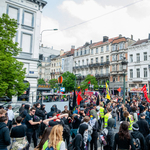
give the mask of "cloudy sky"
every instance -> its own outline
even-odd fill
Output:
[[[97,42],[102,40],[103,36],[107,36],[110,38],[118,36],[120,34],[127,37],[131,37],[131,33],[135,40],[148,38],[148,34],[150,33],[150,0],[45,0],[49,3],[43,9],[41,24],[41,31],[45,29],[56,29],[57,27],[58,31],[54,31],[44,32],[42,36],[42,42],[45,46],[52,47],[58,50],[63,49],[66,51],[70,50],[71,46],[73,45],[77,48],[92,40],[93,42]]]

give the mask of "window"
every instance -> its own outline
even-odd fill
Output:
[[[86,69],[86,75],[88,75],[88,69]]]
[[[23,24],[29,26],[33,26],[33,13],[25,11],[24,10],[23,19]]]
[[[96,63],[98,63],[98,56],[96,59]]]
[[[77,66],[76,60],[75,62],[75,66]]]
[[[113,82],[117,81],[116,80],[116,77],[113,77]]]
[[[76,56],[78,56],[78,52],[76,52]]]
[[[147,68],[144,68],[144,78],[147,77]]]
[[[93,49],[91,49],[91,54],[93,54]]]
[[[109,67],[106,67],[106,74],[110,73],[109,72]]]
[[[100,71],[101,74],[103,74],[103,68],[101,68]]]
[[[84,51],[84,54],[86,54],[86,48]]]
[[[112,61],[116,61],[117,60],[117,56],[116,55],[112,55]]]
[[[114,45],[112,45],[112,51],[115,51],[116,50],[116,46]]]
[[[144,87],[142,86],[146,85],[147,88],[147,84],[143,84],[139,84],[139,87]]]
[[[117,51],[118,49],[118,45],[116,43],[115,48]]]
[[[123,58],[123,54],[121,54],[123,53],[119,54],[119,60],[122,60]]]
[[[109,45],[106,46],[106,51],[109,51]]]
[[[140,69],[136,69],[137,74],[137,78],[140,78]]]
[[[21,44],[22,52],[31,53],[32,51],[32,35],[30,34],[22,33],[22,37]]]
[[[91,64],[93,64],[93,57],[91,60]]]
[[[123,67],[121,63],[119,66],[119,70],[122,71],[123,69]]]
[[[130,62],[133,62],[133,55],[131,53],[130,58]]]
[[[80,55],[82,55],[82,49],[80,52]]]
[[[123,77],[121,75],[120,77],[120,82],[124,81],[123,80]]]
[[[98,69],[96,69],[95,73],[98,74]]]
[[[110,55],[106,56],[106,62],[110,61],[109,60],[109,56]]]
[[[80,66],[80,61],[78,61],[78,66]]]
[[[144,52],[144,61],[147,61],[147,52]]]
[[[96,48],[96,52],[98,55],[98,48]]]
[[[7,13],[11,19],[14,19],[18,21],[19,23],[19,9],[11,6],[9,6],[7,12]]]
[[[101,47],[101,53],[103,53],[103,47]]]
[[[101,63],[103,63],[103,57],[101,57]]]
[[[82,65],[84,65],[84,60],[82,60]]]
[[[130,78],[133,78],[133,69],[130,69]]]
[[[87,66],[89,64],[89,60],[87,58],[86,62]]]
[[[112,71],[116,71],[116,65],[112,65]]]
[[[138,85],[136,84],[129,84],[129,87],[136,87]]]
[[[124,43],[119,43],[119,49],[123,49],[124,47]]]
[[[140,54],[139,53],[137,54],[136,55],[137,62],[140,62]]]

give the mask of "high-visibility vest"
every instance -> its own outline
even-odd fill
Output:
[[[129,115],[129,118],[130,124],[128,128],[129,132],[130,131],[132,130],[132,126],[134,122],[133,116],[131,115]]]
[[[104,115],[104,127],[105,129],[108,125],[108,121],[110,114],[111,113],[108,113]]]
[[[104,118],[104,108],[102,107],[100,107],[100,114],[101,118]]]

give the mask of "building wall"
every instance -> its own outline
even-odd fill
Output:
[[[39,5],[38,1],[37,3],[25,0],[1,0],[0,3],[0,16],[4,13],[8,14],[10,17],[16,19],[18,23],[18,27],[16,36],[14,40],[15,41],[19,43],[19,45],[18,46],[22,48],[22,52],[16,57],[18,61],[20,61],[24,63],[24,67],[27,68],[26,77],[25,81],[26,79],[30,84],[30,90],[29,101],[32,101],[32,94],[34,97],[33,101],[36,101],[36,97],[37,85],[38,72],[37,68],[39,53],[39,41],[40,37],[41,17],[41,12],[44,5],[46,4],[45,1],[41,2],[42,5]],[[17,97],[13,97],[13,101],[17,101]]]

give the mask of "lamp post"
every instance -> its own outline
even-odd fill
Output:
[[[42,30],[41,35],[40,33],[41,38],[40,42],[42,42],[42,36],[43,32],[48,31],[57,31],[59,29],[44,29],[46,30]]]
[[[123,73],[124,71],[123,75],[124,79],[123,77],[123,102],[125,105],[125,78],[127,70],[127,65],[128,63],[125,57],[124,57],[121,63],[123,67]]]

